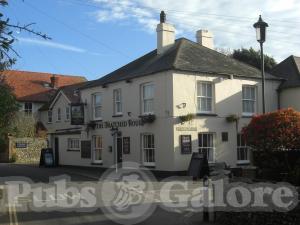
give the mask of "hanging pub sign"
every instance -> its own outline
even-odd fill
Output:
[[[123,154],[130,154],[130,137],[123,137]]]
[[[84,104],[80,103],[76,104],[71,104],[71,125],[84,125]]]
[[[191,135],[180,135],[181,150],[181,154],[191,154],[192,150]]]

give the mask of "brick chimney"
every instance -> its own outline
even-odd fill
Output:
[[[52,88],[57,88],[58,86],[58,82],[59,78],[57,76],[53,75],[54,76],[50,77],[51,85]]]
[[[166,23],[166,15],[164,11],[161,11],[160,18],[160,22],[157,26],[157,30],[156,28],[157,34],[157,54],[161,54],[163,53],[175,43],[175,29],[173,25]]]
[[[212,32],[211,32],[207,30],[198,30],[196,34],[197,43],[205,47],[212,49],[214,49],[213,36]]]

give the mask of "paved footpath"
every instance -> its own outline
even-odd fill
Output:
[[[17,225],[21,224],[28,225],[61,225],[86,225],[90,224],[105,225],[117,224],[109,219],[107,215],[107,211],[103,210],[104,203],[99,203],[96,208],[89,212],[76,212],[76,210],[62,211],[58,208],[54,207],[47,211],[38,212],[30,207],[33,201],[33,197],[29,195],[25,197],[16,199],[15,204],[7,204],[6,196],[7,192],[4,183],[9,180],[20,180],[20,177],[25,177],[33,182],[32,188],[37,187],[41,181],[47,188],[49,184],[49,177],[56,177],[64,175],[68,175],[70,179],[67,184],[73,187],[78,187],[83,183],[87,182],[98,185],[103,170],[95,171],[87,169],[57,167],[59,168],[40,168],[34,165],[0,164],[0,225]],[[202,221],[203,214],[189,211],[175,210],[171,212],[164,210],[160,207],[156,207],[154,213],[147,219],[138,224],[143,224],[147,225],[154,224],[174,225],[189,224],[204,224]],[[159,205],[161,201],[158,190],[162,183],[158,182],[152,182],[154,188],[147,193],[142,194],[146,197],[154,194],[151,204]],[[60,196],[47,195],[47,200],[55,202],[68,199],[70,200],[77,197],[66,193]],[[200,184],[192,182],[190,188],[196,187]],[[40,200],[35,197],[36,204]],[[105,183],[115,182],[112,180]]]

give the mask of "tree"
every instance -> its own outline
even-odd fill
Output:
[[[260,51],[257,51],[252,48],[248,49],[243,48],[234,50],[232,54],[231,53],[232,58],[236,59],[240,61],[248,64],[260,69],[261,67]],[[265,54],[264,53],[265,70],[268,72],[277,64],[274,58]]]
[[[248,146],[254,150],[254,162],[259,168],[272,170],[277,178],[280,173],[285,172],[289,174],[294,174],[291,172],[296,171],[298,175],[297,176],[293,175],[291,179],[300,178],[299,169],[299,155],[296,150],[300,150],[300,113],[291,108],[289,108],[253,117],[251,121],[247,126],[243,128],[242,132]]]
[[[14,58],[19,56],[12,46],[13,42],[15,41],[14,30],[25,31],[45,39],[50,39],[47,35],[40,32],[38,32],[30,28],[35,24],[33,23],[23,25],[19,24],[11,24],[9,18],[4,18],[4,14],[0,13],[0,71],[2,71],[8,68],[14,64],[16,60],[17,59]],[[8,4],[7,0],[0,0],[0,7],[4,7],[8,5]]]
[[[287,150],[300,149],[300,113],[291,108],[288,108],[269,113],[264,114],[253,117],[250,123],[243,129],[243,133],[248,145],[256,150],[261,151],[272,151]]]
[[[2,80],[1,82],[0,80],[0,138],[8,132],[9,132],[9,128],[16,114],[16,113],[19,109],[19,104],[18,104],[15,96],[12,89]]]

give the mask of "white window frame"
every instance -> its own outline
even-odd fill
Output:
[[[48,118],[48,123],[52,123],[53,121],[53,111],[52,110],[48,110],[47,116]]]
[[[142,115],[145,115],[154,114],[154,110],[155,94],[155,87],[153,82],[147,82],[149,83],[145,83],[141,85],[141,109]],[[146,87],[150,87],[148,86],[152,86],[153,90],[153,96],[152,96],[148,98],[147,99],[144,95],[144,88]],[[148,111],[145,111],[145,102],[147,101],[152,101],[152,110]]]
[[[216,152],[215,143],[215,133],[209,132],[202,132],[198,133],[198,151],[199,153],[203,153],[204,149],[207,153],[207,158],[209,163],[213,163],[215,160],[215,150]],[[212,139],[212,141],[210,142],[212,145],[207,144],[207,146],[204,146],[204,138],[206,138],[206,144],[207,143],[209,143],[208,138],[208,134]],[[202,137],[202,142],[200,147],[200,145],[200,134]],[[206,137],[205,136],[206,134]]]
[[[66,120],[67,121],[71,120],[70,119],[70,106],[68,106],[65,108]]]
[[[122,109],[123,111],[122,106],[122,93],[121,89],[114,89],[113,91],[113,95],[114,111],[114,115],[121,115],[123,114]],[[118,105],[120,105],[120,111],[118,111]],[[119,99],[117,98],[118,96],[119,98]]]
[[[253,85],[242,85],[242,115],[245,116],[252,116],[257,113],[257,86]],[[247,88],[253,88],[254,90],[254,99],[248,98],[244,98],[244,89],[246,89]],[[244,103],[245,101],[250,102],[254,103],[253,104],[254,112],[244,112]]]
[[[156,159],[155,158],[155,135],[152,133],[144,133],[141,135],[141,139],[142,155],[142,164],[145,166],[155,166]],[[151,136],[153,144],[153,146],[145,146],[146,143],[145,142],[147,136]],[[153,160],[154,161],[150,161],[150,153]]]
[[[102,120],[102,108],[103,103],[102,94],[103,93],[100,92],[92,94],[92,103],[93,115],[93,119],[96,120]],[[100,104],[96,105],[95,101],[96,97],[96,96],[100,96],[101,102],[100,100]],[[96,117],[96,108],[100,108],[100,113],[101,115],[98,117]]]
[[[242,135],[243,134],[239,133],[237,135],[237,164],[249,164],[250,162],[250,150],[245,141],[246,140],[242,141]],[[240,151],[245,151],[244,154],[245,155],[247,155],[247,159],[239,159],[240,153]]]
[[[31,102],[24,102],[24,112],[26,116],[31,116],[33,113],[33,103]],[[32,107],[30,108],[26,107],[27,105],[28,104]]]
[[[100,135],[94,135],[92,138],[93,142],[92,140],[93,148],[93,162],[96,163],[102,163],[103,161],[103,137]],[[99,160],[95,159],[96,155],[96,151],[100,151],[101,159],[102,160],[97,159]],[[96,138],[100,138],[101,139],[100,144],[101,142],[101,146],[96,146],[97,144]]]
[[[68,150],[75,151],[80,151],[80,139],[78,138],[68,138]]]
[[[60,122],[61,120],[61,115],[62,117],[61,112],[61,108],[57,108],[57,122]]]
[[[214,112],[214,103],[215,105],[214,96],[215,96],[214,91],[214,84],[213,82],[205,81],[197,81],[197,113],[205,113],[210,114]],[[211,102],[211,109],[210,111],[202,110],[200,109],[201,105],[201,102],[199,105],[199,99],[205,100],[210,100]],[[198,93],[199,87],[199,85],[201,85],[201,89],[203,88],[202,85],[206,85],[205,87],[206,89],[206,95],[202,95],[202,93]],[[208,90],[207,85],[212,85],[211,86],[211,96],[208,95],[207,90]]]

